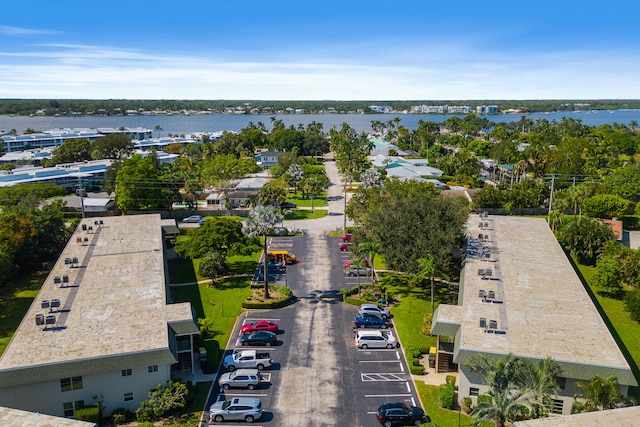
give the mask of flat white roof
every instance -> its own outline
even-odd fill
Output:
[[[441,305],[437,311],[433,330],[451,331],[460,326],[456,344],[456,362],[463,362],[477,353],[503,355],[510,353],[520,357],[535,359],[550,357],[561,363],[569,378],[590,378],[594,371],[617,375],[621,384],[635,384],[629,365],[561,247],[544,219],[507,216],[490,216],[484,219],[477,215],[471,215],[467,223],[468,246],[463,275],[461,282],[462,301],[460,306]],[[493,298],[480,298],[481,291],[495,294]],[[486,319],[487,327],[480,327],[481,318]],[[491,328],[491,321],[495,321],[495,328]]]
[[[97,425],[94,423],[59,417],[4,407],[0,407],[0,425],[3,427],[93,427]]]
[[[0,371],[33,366],[66,363],[82,360],[169,349],[167,322],[193,321],[190,303],[167,304],[164,270],[162,224],[159,214],[84,219],[74,233],[0,359]],[[35,322],[36,314],[55,315],[56,323],[47,328]],[[42,300],[60,299],[60,309],[42,308]],[[65,264],[65,258],[78,259],[78,264]],[[103,220],[103,226],[94,225],[95,220]],[[82,225],[93,227],[92,231],[82,229]],[[62,283],[55,283],[58,277]],[[63,282],[66,274],[68,282]]]
[[[639,425],[640,411],[640,406],[632,406],[623,408],[591,412],[561,416],[557,416],[532,420],[520,421],[514,423],[514,427],[634,427]]]

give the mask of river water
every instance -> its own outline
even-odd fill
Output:
[[[188,134],[194,132],[239,131],[250,123],[263,122],[267,129],[271,129],[271,115],[249,115],[209,114],[207,115],[173,115],[97,117],[91,116],[72,117],[14,116],[0,116],[0,129],[3,133],[15,129],[20,135],[28,128],[45,131],[57,128],[103,128],[142,127],[154,130],[156,126],[161,126],[160,137],[170,133],[175,135]],[[413,131],[417,128],[420,120],[427,121],[441,122],[452,116],[446,114],[301,114],[275,115],[287,126],[300,124],[305,125],[315,121],[323,124],[323,130],[328,131],[334,126],[339,129],[343,123],[347,123],[358,132],[371,132],[371,121],[376,120],[386,122],[397,117],[401,119],[400,124]],[[564,116],[581,120],[583,124],[594,125],[620,123],[626,125],[633,121],[640,122],[640,110],[623,109],[625,110],[606,110],[571,112],[532,113],[525,115],[533,120],[540,119],[561,121]],[[506,122],[519,121],[523,114],[502,114],[498,115],[478,115],[495,122]],[[462,119],[465,115],[456,115]],[[154,131],[154,137],[159,134]]]

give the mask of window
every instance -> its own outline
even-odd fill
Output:
[[[72,402],[64,402],[63,405],[64,416],[67,417],[73,417],[74,415],[74,411],[83,407],[84,407],[84,403],[83,399],[78,401]]]
[[[566,378],[562,377],[556,377],[556,381],[558,385],[561,390],[564,390],[566,386]]]
[[[133,393],[131,392],[127,392],[129,393],[124,393],[124,401],[132,401],[133,399]]]
[[[63,378],[60,380],[61,390],[63,392],[83,389],[83,381],[82,376]]]
[[[152,366],[148,366],[148,371],[149,373],[158,372],[158,365],[150,365]]]
[[[471,387],[469,390],[469,395],[472,396],[478,396],[479,394],[479,388],[477,388]]]
[[[122,377],[131,376],[132,376],[132,369],[123,369],[121,372]]]

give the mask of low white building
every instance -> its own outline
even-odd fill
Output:
[[[107,415],[119,407],[134,411],[154,387],[177,376],[185,380],[194,380],[194,336],[199,332],[189,303],[171,304],[168,288],[168,269],[164,255],[166,246],[165,225],[158,214],[85,219],[78,226],[0,359],[0,405],[57,416],[71,417],[79,407],[99,404]]]
[[[574,399],[576,381],[590,381],[595,374],[604,377],[615,375],[621,387],[621,392],[626,395],[629,387],[638,385],[630,366],[561,247],[544,219],[507,216],[484,217],[471,215],[467,225],[467,249],[460,281],[458,305],[440,305],[434,314],[431,333],[454,338],[454,343],[449,346],[440,344],[436,358],[438,370],[459,369],[458,397],[460,401],[467,395],[474,399],[488,390],[480,377],[464,364],[476,355],[484,355],[491,359],[498,359],[510,354],[522,359],[534,362],[549,357],[559,363],[562,369],[562,376],[556,379],[561,390],[553,399],[551,412],[555,414],[570,414]]]

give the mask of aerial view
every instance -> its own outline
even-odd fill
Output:
[[[83,427],[140,426],[452,426],[635,426],[640,413],[640,54],[636,2],[619,0],[604,4],[539,1],[534,4],[507,2],[291,2],[122,1],[100,2],[25,0],[4,5],[0,31],[0,425]]]

